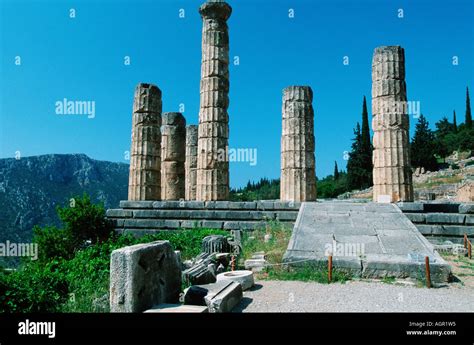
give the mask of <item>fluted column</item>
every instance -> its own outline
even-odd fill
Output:
[[[186,127],[186,149],[185,172],[185,200],[196,200],[196,189],[197,161],[198,129],[198,125],[190,125]]]
[[[373,193],[373,201],[380,202],[413,201],[412,170],[411,172],[409,145],[409,118],[407,112],[407,102],[405,76],[405,62],[404,49],[399,46],[383,46],[375,49],[372,62],[372,111],[373,115],[372,126],[374,132],[373,143],[374,148],[373,155],[373,180],[374,184]]]
[[[232,11],[230,6],[222,1],[208,1],[201,6],[199,10],[203,21],[202,40],[202,55],[200,93],[200,106],[198,136],[198,151],[197,172],[196,199],[201,201],[212,200],[227,200],[229,195],[229,164],[227,154],[229,131],[227,110],[229,103],[228,93],[229,89],[229,73],[228,69],[229,59],[229,41],[228,28],[226,22]]]
[[[291,86],[283,90],[282,123],[281,152],[281,172],[280,199],[283,201],[312,201],[316,200],[315,157],[314,154],[315,147],[314,132],[314,111],[312,105],[313,92],[309,86]]]
[[[161,170],[162,200],[177,200],[184,199],[185,195],[185,152],[186,130],[186,123],[185,119],[181,113],[173,112],[163,113],[161,130],[162,138],[162,154]]]
[[[141,83],[135,89],[132,120],[132,139],[130,157],[128,200],[160,200],[161,196],[160,168],[161,164],[161,135],[160,131],[162,106],[161,91],[157,86],[151,84]]]

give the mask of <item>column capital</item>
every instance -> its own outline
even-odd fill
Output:
[[[232,12],[231,6],[225,2],[221,0],[209,0],[202,4],[199,9],[200,14],[203,19],[220,19],[225,21],[229,18]]]

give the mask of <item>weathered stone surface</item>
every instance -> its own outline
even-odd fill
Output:
[[[162,191],[161,199],[166,200],[177,200],[184,199],[185,195],[185,174],[186,140],[186,121],[181,113],[171,112],[163,113],[163,123],[161,128],[162,138],[162,142],[161,146],[162,150],[161,156],[162,160],[161,167],[161,179]]]
[[[459,213],[468,214],[474,214],[474,203],[470,204],[460,204],[459,207]]]
[[[225,272],[218,275],[217,276],[217,282],[224,281],[230,281],[239,283],[244,291],[254,286],[254,279],[253,272],[249,270],[237,270],[235,271]]]
[[[145,313],[208,313],[208,309],[207,306],[188,305],[176,304],[161,304],[145,311]]]
[[[335,268],[341,267],[348,270],[357,275],[370,277],[399,276],[410,276],[416,278],[418,273],[419,264],[408,258],[412,256],[429,256],[433,264],[434,279],[446,279],[450,270],[449,265],[434,251],[433,247],[421,234],[405,215],[394,204],[326,202],[324,203],[303,203],[286,252],[284,256],[284,261],[289,263],[304,260],[320,264],[326,264],[328,255],[333,254],[333,264]]]
[[[210,313],[218,313],[231,312],[234,307],[238,304],[243,297],[243,293],[241,284],[234,282],[229,282],[231,283],[215,294],[208,293],[204,298],[207,305]]]
[[[168,241],[157,241],[151,243],[134,245],[113,251],[111,255],[110,278],[110,308],[111,312],[142,312],[156,305],[163,303],[174,303],[178,301],[181,285],[181,270],[177,261],[176,255]]]
[[[203,238],[202,243],[202,252],[209,253],[207,254],[220,253],[227,253],[231,251],[231,247],[226,237],[222,235],[211,235]]]
[[[456,200],[462,202],[474,202],[474,182],[472,181],[468,181],[464,183],[458,188],[458,189],[456,193]]]
[[[208,284],[198,285],[194,285],[185,290],[184,295],[184,304],[187,305],[203,306],[207,306],[206,304],[205,297],[208,295],[213,296],[217,294],[222,290],[229,286],[232,282],[226,281],[219,282]]]
[[[136,88],[134,100],[132,122],[132,140],[130,154],[130,168],[128,194],[128,200],[160,200],[161,196],[161,135],[160,131],[162,106],[161,95],[161,91],[156,85],[140,83]]]
[[[185,173],[186,174],[185,181],[185,200],[196,200],[197,170],[197,164],[198,142],[198,126],[194,125],[191,125],[186,127],[186,150]]]
[[[283,90],[282,109],[281,164],[281,178],[280,199],[283,201],[307,201],[316,200],[315,160],[314,153],[314,112],[312,106],[313,94],[312,89],[308,86],[291,86]]]
[[[373,201],[378,202],[386,202],[413,201],[412,171],[410,166],[409,145],[409,120],[406,107],[407,101],[406,94],[404,58],[404,49],[398,46],[383,46],[375,49],[372,62],[372,108],[373,116],[372,127],[374,131],[373,143],[374,147],[373,156],[373,180],[374,184],[373,193]]]
[[[200,201],[215,200],[227,200],[229,193],[229,168],[227,155],[229,131],[227,109],[229,105],[229,73],[228,69],[229,59],[229,36],[226,21],[230,17],[232,10],[228,4],[222,1],[208,1],[201,6],[199,10],[203,21],[201,77],[200,88],[200,105],[197,150],[197,162],[195,199]]]
[[[428,213],[430,214],[426,214],[426,223],[431,224],[464,224],[464,223],[466,216],[462,214],[457,214],[437,213]]]
[[[424,210],[424,205],[423,203],[413,202],[401,202],[396,205],[404,212],[423,212]]]
[[[183,280],[193,285],[206,284],[212,283],[216,282],[216,277],[215,273],[209,268],[207,262],[204,261],[184,271],[183,272]]]
[[[414,223],[424,223],[426,220],[426,215],[421,213],[406,213],[405,215],[408,219]]]

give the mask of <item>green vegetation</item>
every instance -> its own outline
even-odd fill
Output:
[[[347,191],[350,191],[358,189],[365,189],[373,185],[372,176],[373,165],[372,162],[372,155],[373,147],[371,141],[366,100],[364,95],[363,103],[362,118],[362,130],[359,123],[357,123],[354,133],[355,136],[352,143],[351,150],[347,164]]]
[[[230,189],[230,201],[243,201],[266,200],[270,200],[279,199],[280,195],[280,180],[276,179],[270,180],[266,178],[262,178],[256,183],[248,182],[246,187],[237,189]]]
[[[227,234],[227,232],[210,229],[159,231],[152,235],[136,238],[130,235],[114,236],[109,230],[109,225],[103,221],[105,212],[102,206],[92,204],[86,195],[76,199],[76,204],[57,209],[64,226],[60,229],[54,227],[36,228],[35,237],[39,245],[39,258],[35,261],[23,261],[18,270],[11,272],[0,270],[0,312],[107,312],[109,308],[109,276],[110,256],[112,251],[125,246],[159,240],[169,240],[175,250],[180,250],[184,259],[194,257],[200,253],[202,238],[211,234]],[[97,232],[91,232],[89,226]]]
[[[412,166],[417,167],[422,167],[428,171],[433,171],[437,170],[437,161],[435,155],[436,148],[435,137],[434,133],[429,128],[429,124],[425,117],[421,114],[416,125],[415,133],[411,145],[411,162]]]
[[[321,283],[328,283],[328,271],[326,265],[305,264],[300,267],[290,267],[286,265],[282,265],[283,257],[288,245],[292,232],[290,228],[278,222],[268,222],[265,228],[256,230],[250,233],[244,234],[242,251],[239,263],[242,267],[245,260],[250,258],[255,252],[265,252],[267,262],[271,265],[258,275],[259,279],[282,280],[314,281]],[[344,282],[351,279],[351,275],[346,272],[335,269],[333,269],[332,282]],[[265,235],[271,235],[270,239],[266,242],[264,241]]]
[[[328,269],[326,265],[319,265],[307,264],[300,267],[290,267],[286,266],[280,267],[276,266],[267,268],[266,273],[268,274],[262,277],[264,279],[275,280],[298,281],[310,281],[325,284],[329,283],[328,278]],[[333,269],[332,276],[332,283],[336,282],[343,283],[352,279],[352,275],[350,273],[337,269]]]

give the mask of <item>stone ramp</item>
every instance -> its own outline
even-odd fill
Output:
[[[433,282],[446,282],[450,275],[450,267],[439,255],[411,222],[395,204],[326,202],[328,203],[306,202],[301,206],[287,250],[284,256],[284,261],[296,265],[302,265],[309,262],[316,263],[327,263],[327,257],[332,253],[334,267],[348,270],[356,275],[368,278],[378,278],[388,276],[392,276],[401,278],[408,277],[423,279],[425,275],[425,256],[430,257],[431,278]]]

